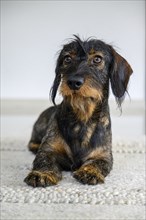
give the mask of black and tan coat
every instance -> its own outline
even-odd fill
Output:
[[[110,112],[108,103],[109,93],[109,82],[118,104],[120,106],[124,98],[129,78],[132,73],[132,69],[126,60],[115,51],[113,47],[99,40],[91,39],[82,42],[79,37],[75,36],[75,39],[65,45],[61,51],[57,61],[55,80],[51,91],[51,95],[54,106],[44,111],[40,116],[34,126],[29,146],[29,150],[33,151],[36,155],[32,170],[25,179],[26,183],[34,187],[43,186],[43,187],[56,184],[62,179],[62,170],[73,171],[73,176],[79,181],[84,184],[93,184],[103,183],[106,176],[110,173],[113,164],[112,149],[112,138]],[[55,105],[55,98],[58,88],[63,98],[62,104]]]

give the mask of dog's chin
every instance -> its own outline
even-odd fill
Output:
[[[102,94],[100,90],[98,91],[97,89],[89,87],[90,86],[83,86],[78,90],[71,90],[66,84],[62,84],[60,87],[60,92],[66,102],[71,105],[72,108],[74,113],[76,114],[77,118],[81,121],[87,122],[91,117],[98,103],[102,101]]]

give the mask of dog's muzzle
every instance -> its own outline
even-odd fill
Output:
[[[78,77],[80,76],[76,77],[72,76],[73,77],[69,77],[68,81],[67,79],[67,84],[71,90],[79,90],[84,83],[84,78],[82,77]]]

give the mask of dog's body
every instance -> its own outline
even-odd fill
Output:
[[[52,89],[52,100],[55,105],[55,98],[58,87],[60,84],[60,92],[63,97],[62,103],[48,109],[41,114],[34,126],[31,139],[29,143],[29,149],[37,154],[33,164],[33,169],[25,179],[26,184],[36,187],[39,186],[45,186],[57,184],[62,177],[61,170],[69,170],[73,171],[73,176],[79,181],[85,184],[95,184],[104,182],[104,178],[108,175],[112,168],[113,163],[112,150],[112,140],[110,115],[108,103],[109,89],[109,80],[111,83],[111,87],[119,105],[120,105],[124,97],[126,91],[129,78],[132,73],[132,69],[125,59],[118,54],[112,47],[99,40],[92,39],[83,42],[77,37],[72,42],[64,46],[57,60],[56,75]]]

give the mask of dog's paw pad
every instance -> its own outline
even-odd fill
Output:
[[[91,165],[85,165],[87,166],[83,166],[78,170],[73,173],[74,178],[75,178],[80,182],[84,184],[93,185],[95,185],[99,183],[104,183],[104,176],[102,175],[100,170]]]
[[[59,178],[54,172],[50,171],[43,172],[37,171],[33,171],[32,172],[31,171],[25,179],[24,178],[24,182],[25,182],[29,185],[35,187],[44,187],[54,185],[56,185],[60,179]]]

